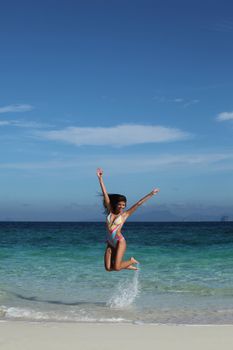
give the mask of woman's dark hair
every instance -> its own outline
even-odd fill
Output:
[[[124,195],[118,194],[108,194],[110,201],[111,207],[113,212],[115,212],[116,208],[117,208],[117,204],[122,201],[126,203],[125,204],[127,203],[127,199]],[[108,213],[109,213],[109,212],[104,199],[103,200],[103,205],[105,209],[105,212]]]

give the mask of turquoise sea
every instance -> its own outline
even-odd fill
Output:
[[[1,222],[0,227],[0,319],[5,320],[82,322],[104,322],[175,324],[233,324],[233,222],[191,223],[125,223],[124,234],[128,245],[126,257],[134,256],[140,262],[139,271],[106,272],[103,263],[103,256],[105,248],[105,223],[63,223]]]

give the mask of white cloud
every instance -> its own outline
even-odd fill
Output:
[[[112,146],[125,146],[139,144],[168,142],[188,139],[192,136],[188,133],[175,128],[170,128],[161,126],[128,124],[121,125],[110,127],[70,127],[60,130],[55,130],[38,133],[39,136],[48,140],[61,141],[73,144],[78,146],[87,145],[103,146],[107,145]]]
[[[0,120],[0,126],[10,126],[24,128],[30,128],[34,129],[36,128],[51,127],[51,125],[46,124],[42,124],[34,121],[30,121],[8,120]]]
[[[182,98],[176,98],[171,101],[174,102],[179,103],[184,102],[184,99]]]
[[[194,99],[189,101],[188,101],[182,106],[185,108],[191,105],[192,105],[196,104],[200,102],[198,99]]]
[[[123,154],[121,153],[112,157],[108,155],[89,155],[88,157],[80,156],[68,160],[66,159],[62,159],[40,162],[24,162],[0,163],[0,169],[31,170],[46,170],[76,168],[85,173],[95,172],[95,168],[101,166],[109,172],[128,173],[157,171],[171,169],[183,170],[184,169],[193,171],[195,169],[211,171],[209,170],[221,170],[233,168],[233,152],[225,153],[209,153],[203,154],[199,153],[195,154],[163,154],[146,156],[142,154],[133,155],[131,154]]]
[[[223,113],[219,113],[216,119],[216,120],[221,121],[233,120],[233,112],[221,112]]]
[[[184,99],[179,97],[177,98],[167,98],[169,97],[155,95],[152,99],[158,102],[163,103],[179,103],[184,102]]]
[[[122,171],[131,172],[145,172],[162,171],[170,169],[183,170],[194,169],[198,169],[202,171],[207,170],[207,171],[220,169],[223,170],[230,167],[233,168],[233,153],[209,153],[203,154],[199,153],[195,154],[165,154],[153,155],[149,157],[144,155],[128,155],[111,158],[103,158],[102,163],[97,165],[108,168],[114,171],[119,171],[119,163]],[[97,160],[101,160],[101,158]]]
[[[233,21],[231,20],[224,20],[220,22],[219,22],[214,25],[213,30],[220,32],[231,33],[233,30]]]
[[[8,121],[3,120],[1,121],[0,122],[0,126],[6,126],[10,124],[10,122]]]
[[[23,170],[30,170],[47,169],[51,169],[68,168],[72,167],[72,168],[78,165],[78,160],[77,162],[53,161],[48,161],[46,162],[20,162],[4,163],[0,163],[0,169],[4,169]]]
[[[14,105],[9,105],[1,107],[0,108],[0,113],[19,112],[24,112],[31,111],[33,108],[34,107],[28,104],[16,104]]]
[[[174,98],[170,98],[163,96],[159,96],[157,95],[152,98],[152,99],[160,103],[177,103],[184,107],[185,108],[191,105],[193,105],[198,103],[201,101],[198,99],[186,99],[179,97]]]

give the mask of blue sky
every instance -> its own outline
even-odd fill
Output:
[[[142,211],[150,220],[171,218],[214,219],[226,214],[233,218],[233,186],[232,182],[233,162],[233,5],[230,1],[53,1],[11,1],[1,4],[0,19],[0,180],[1,184],[0,219],[27,220],[103,220],[97,193],[99,189],[95,173],[96,167],[103,167],[108,191],[127,194],[129,205],[155,187],[160,187],[161,191]]]

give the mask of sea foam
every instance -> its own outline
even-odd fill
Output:
[[[110,308],[115,308],[119,309],[126,308],[133,304],[133,303],[139,294],[140,293],[139,274],[139,270],[138,270],[133,273],[133,275],[132,279],[121,280],[116,287],[116,288],[113,294],[108,301],[107,304]]]

